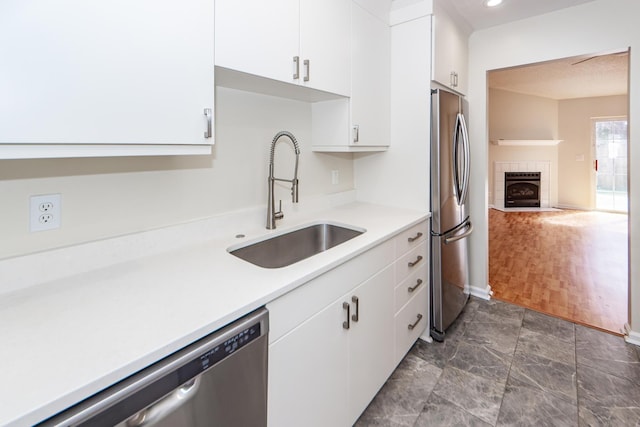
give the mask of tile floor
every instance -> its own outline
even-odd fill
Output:
[[[459,318],[451,327],[443,343],[417,342],[357,422],[357,426],[640,426],[640,347],[627,344],[621,338],[496,300],[486,301],[472,298]]]

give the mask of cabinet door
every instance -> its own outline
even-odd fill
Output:
[[[214,85],[213,40],[214,7],[208,0],[188,0],[180,2],[160,2],[148,0],[133,2],[121,0],[90,2],[78,0],[5,0],[0,3],[0,94],[0,144],[211,144],[213,140],[203,137],[206,126],[205,108],[213,108]]]
[[[352,9],[351,49],[352,53],[351,121],[353,128],[350,144],[361,146],[389,146],[390,136],[390,27],[354,2]]]
[[[351,0],[300,0],[300,59],[309,61],[308,69],[301,62],[301,84],[317,89],[346,96],[350,95],[350,20]],[[308,81],[304,81],[304,76],[308,76]]]
[[[298,82],[293,78],[294,70],[293,57],[299,55],[299,0],[215,0],[215,19],[216,27],[215,50],[215,65],[285,82]]]
[[[358,298],[357,311],[355,303],[352,299],[352,313],[358,315],[358,321],[351,321],[350,346],[350,380],[349,384],[350,394],[349,406],[350,412],[350,426],[354,423],[380,389],[394,369],[394,271],[393,266],[389,266],[354,290],[352,296]]]
[[[434,2],[432,56],[432,79],[443,85],[463,94],[467,92],[467,63],[468,41],[466,33],[458,27],[455,21],[436,3]]]
[[[346,320],[346,312],[343,308],[342,298],[326,308],[269,346],[268,421],[269,426],[315,426],[322,427],[347,425],[348,409],[348,336],[350,331],[343,328],[342,322]]]

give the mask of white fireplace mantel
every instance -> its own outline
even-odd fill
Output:
[[[510,139],[509,139],[499,139],[495,140],[491,140],[492,144],[500,146],[552,146],[557,145],[564,140],[553,140],[549,139],[539,140]]]

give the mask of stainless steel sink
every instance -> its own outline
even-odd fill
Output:
[[[285,267],[329,249],[356,237],[366,230],[325,223],[311,225],[283,234],[278,235],[240,248],[228,250],[231,254],[260,267],[269,268],[276,268]]]

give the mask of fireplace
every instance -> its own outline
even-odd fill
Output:
[[[504,204],[505,208],[522,207],[540,207],[540,190],[541,172],[505,172],[505,193]]]

